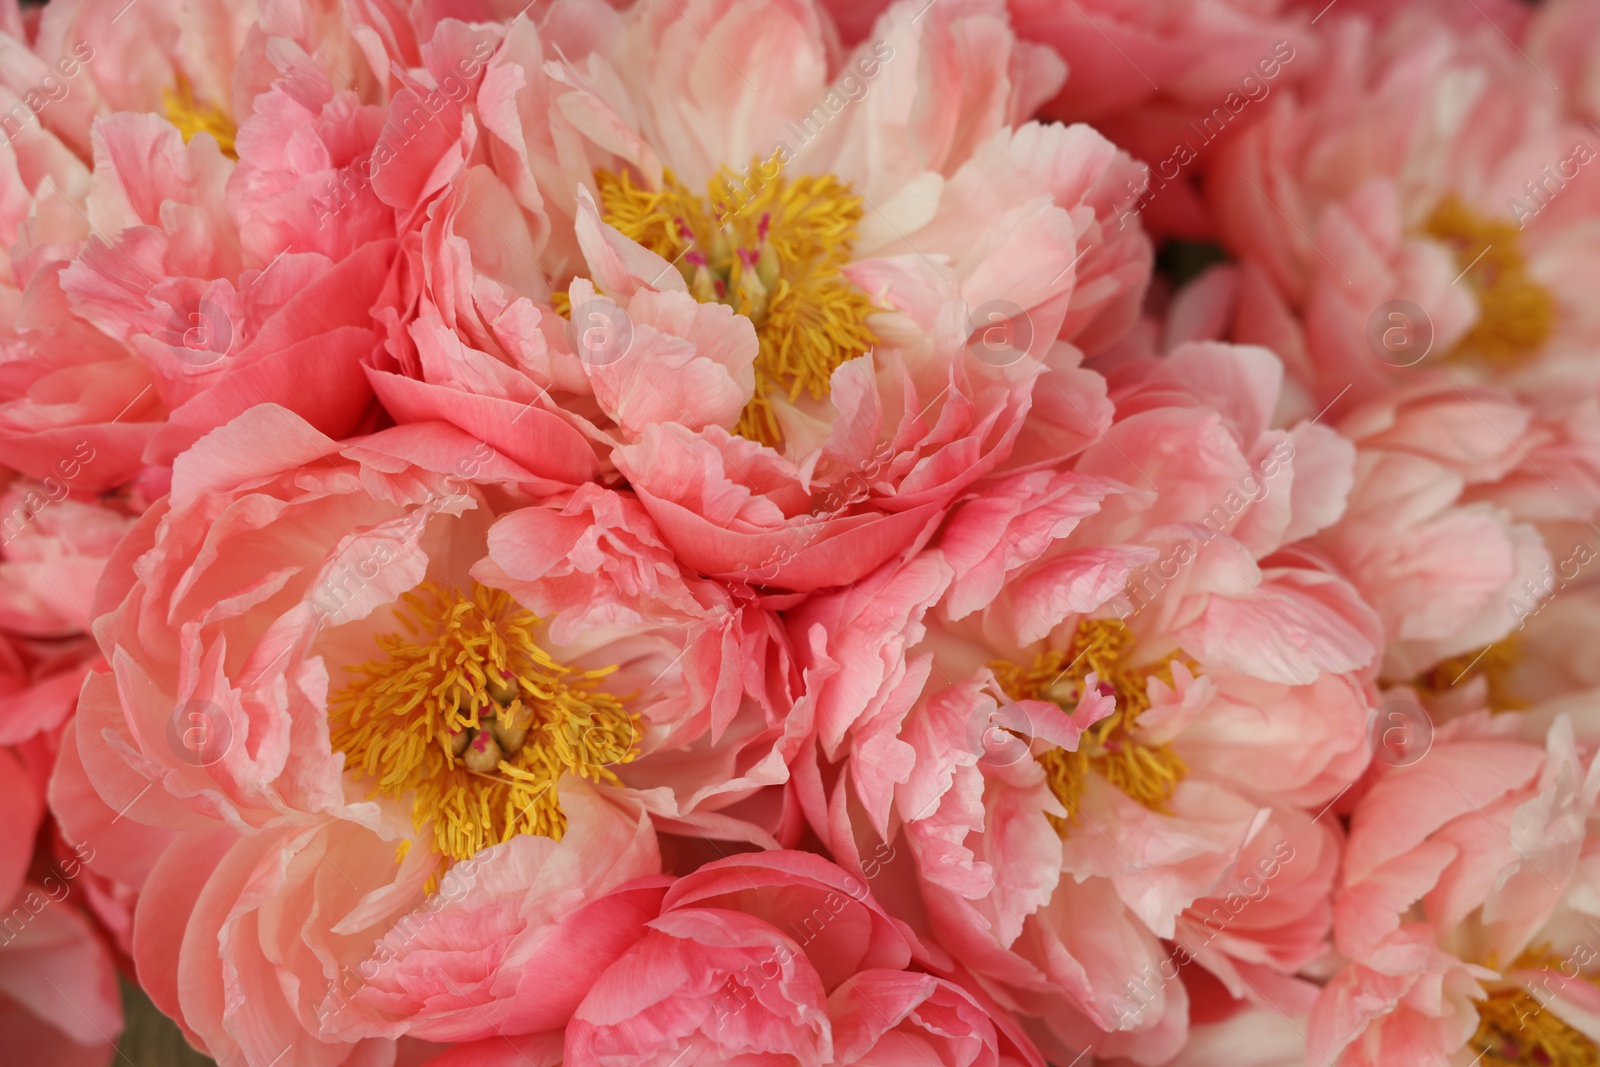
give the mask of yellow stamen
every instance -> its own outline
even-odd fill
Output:
[[[1425,226],[1427,234],[1448,244],[1476,297],[1480,311],[1479,320],[1451,355],[1474,358],[1506,368],[1539,349],[1553,331],[1557,307],[1551,294],[1532,277],[1520,245],[1520,228],[1512,220],[1485,218],[1454,196],[1441,200]]]
[[[1067,649],[1042,651],[1027,668],[1002,660],[990,664],[1003,691],[1014,700],[1051,700],[1069,710],[1076,706],[1088,674],[1095,673],[1097,684],[1111,686],[1117,710],[1085,731],[1075,752],[1056,748],[1035,757],[1044,769],[1051,789],[1069,813],[1065,821],[1052,816],[1052,822],[1064,833],[1075,822],[1088,774],[1098,772],[1107,782],[1149,809],[1163,813],[1176,785],[1187,773],[1186,765],[1169,744],[1150,745],[1135,736],[1139,716],[1151,706],[1147,685],[1152,677],[1172,686],[1172,662],[1181,661],[1192,670],[1197,666],[1179,651],[1154,664],[1130,667],[1123,664],[1134,639],[1121,620],[1099,619],[1081,621]]]
[[[595,685],[616,668],[580,671],[558,663],[535,642],[541,620],[504,593],[474,584],[471,600],[426,582],[403,597],[397,616],[405,632],[378,636],[381,657],[349,669],[357,678],[329,702],[333,748],[348,755],[347,766],[373,782],[371,796],[411,797],[413,823],[419,830],[431,823],[435,849],[448,860],[460,860],[524,832],[559,839],[567,826],[555,788],[564,771],[596,782],[617,783],[613,767],[637,757],[638,721],[616,697]],[[472,759],[494,761],[481,773],[467,766]],[[501,745],[518,746],[501,754]]]
[[[783,438],[772,400],[780,394],[795,403],[803,393],[818,401],[828,395],[831,374],[840,364],[869,350],[876,341],[865,321],[875,310],[870,297],[844,277],[863,204],[848,185],[831,176],[784,177],[777,158],[765,164],[754,160],[744,180],[725,167],[710,180],[706,197],[697,196],[667,173],[659,191],[636,186],[628,173],[596,173],[607,224],[676,265],[698,300],[725,303],[752,320],[759,340],[754,397],[742,414],[736,433],[776,446]]]
[[[197,100],[187,79],[179,75],[176,86],[165,90],[163,96],[167,117],[180,131],[186,143],[201,131],[212,134],[224,155],[237,160],[235,146],[236,126],[226,112],[220,108]]]
[[[1415,682],[1418,689],[1430,693],[1442,693],[1461,683],[1482,676],[1487,683],[1487,699],[1491,712],[1524,710],[1529,707],[1528,701],[1517,694],[1510,684],[1510,679],[1521,658],[1518,637],[1514,633],[1493,645],[1443,661],[1422,674]]]
[[[1470,1044],[1481,1055],[1475,1062],[1482,1067],[1600,1067],[1600,1049],[1595,1042],[1568,1024],[1536,997],[1520,986],[1508,986],[1490,991],[1486,1000],[1478,1004],[1479,1026]],[[1513,965],[1513,969],[1557,968],[1568,962],[1541,948],[1525,954]]]

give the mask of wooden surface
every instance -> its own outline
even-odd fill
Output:
[[[119,1045],[120,1054],[113,1062],[116,1067],[214,1067],[213,1061],[192,1049],[176,1025],[160,1013],[137,987],[123,980],[121,984],[125,1018],[125,1030]]]

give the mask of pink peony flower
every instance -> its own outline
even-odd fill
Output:
[[[1388,644],[1384,674],[1400,682],[1459,658],[1448,680],[1453,686],[1478,651],[1503,639],[1557,587],[1576,577],[1591,549],[1585,545],[1586,522],[1600,504],[1600,444],[1593,431],[1592,400],[1549,415],[1504,386],[1471,382],[1445,369],[1413,368],[1415,377],[1353,406],[1334,401],[1345,413],[1329,419],[1358,448],[1355,483],[1345,515],[1315,541],[1385,620]],[[1250,283],[1248,272],[1218,267],[1176,295],[1166,321],[1166,341],[1225,333],[1235,298]]]
[[[288,34],[269,49],[261,27],[219,2],[203,24],[182,18],[176,6],[157,3],[141,25],[164,41],[186,40],[180,55],[149,53],[149,37],[128,36],[113,4],[61,4],[44,17],[33,51],[46,65],[57,52],[81,68],[60,105],[41,110],[93,168],[72,176],[46,173],[49,158],[30,163],[26,180],[41,215],[71,208],[68,225],[36,226],[13,248],[19,294],[0,317],[0,357],[8,368],[0,393],[0,459],[37,479],[50,478],[85,448],[97,455],[78,488],[105,491],[142,475],[161,484],[175,457],[202,435],[256,403],[278,402],[339,437],[360,426],[372,395],[360,366],[376,337],[370,313],[393,257],[394,214],[368,193],[332,227],[319,227],[310,209],[310,189],[371,146],[385,115],[371,84],[335,89],[328,53],[310,42],[282,9],[265,17],[265,32]],[[104,115],[91,125],[77,107],[99,94],[133,110]],[[76,33],[95,62],[67,54]],[[242,58],[237,98],[230,100],[235,56]]]
[[[638,1064],[787,1062],[810,1067],[933,1062],[961,1067],[1037,1064],[1044,1062],[1011,1021],[953,978],[909,969],[919,954],[914,939],[874,901],[864,883],[812,853],[777,851],[735,857],[710,863],[672,884],[648,930],[589,990],[567,1030],[565,1063],[571,1067]]]
[[[1068,78],[1041,110],[1046,117],[1069,122],[1087,122],[1148,167],[1148,175],[1131,175],[1120,191],[1119,225],[1138,215],[1154,233],[1206,240],[1216,235],[1198,183],[1217,143],[1261,117],[1264,102],[1276,89],[1299,82],[1317,63],[1318,42],[1308,22],[1317,12],[1298,13],[1281,0],[1188,0],[1173,2],[1011,0],[1006,5],[1019,38],[1045,46],[1065,60]],[[873,21],[887,3],[827,0],[844,41],[852,44],[869,38]]]
[[[1266,118],[1221,149],[1207,187],[1225,242],[1245,261],[1237,285],[1238,312],[1232,338],[1277,346],[1318,409],[1342,397],[1348,406],[1440,367],[1454,383],[1502,383],[1539,415],[1556,418],[1591,405],[1598,384],[1591,358],[1597,325],[1585,293],[1600,254],[1587,220],[1600,204],[1600,181],[1586,164],[1597,152],[1593,132],[1566,115],[1559,92],[1482,17],[1455,27],[1421,9],[1409,10],[1380,29],[1334,11],[1325,31],[1331,53],[1311,81],[1271,102]]]
[[[1350,448],[1318,425],[1270,429],[1281,371],[1266,352],[1192,345],[1161,361],[1129,362],[1111,377],[1120,420],[1068,473],[1015,475],[957,510],[930,550],[848,592],[812,599],[789,614],[816,703],[816,767],[799,778],[811,823],[847,867],[865,873],[883,850],[909,849],[916,878],[883,895],[900,914],[911,914],[1004,1005],[1031,1018],[1034,1037],[1067,1062],[1084,1047],[1154,1063],[1173,1055],[1184,1041],[1189,963],[1210,971],[1234,996],[1304,1013],[1316,990],[1293,974],[1323,953],[1340,835],[1315,819],[1366,767],[1367,674],[1380,641],[1376,622],[1345,584],[1282,545],[1337,520]],[[1266,884],[1271,904],[1248,911]]]
[[[1305,14],[1292,11],[1293,5],[1269,0],[1196,0],[1128,3],[1099,0],[1062,5],[1045,0],[1011,0],[1009,5],[1019,36],[1051,46],[1066,61],[1070,74],[1058,95],[1044,107],[1044,115],[1067,121],[1087,121],[1148,166],[1149,174],[1128,188],[1124,212],[1139,212],[1154,233],[1204,239],[1215,237],[1215,225],[1200,193],[1200,181],[1219,145],[1264,117],[1267,98],[1302,81],[1318,64],[1319,43]]]
[[[882,14],[877,45],[830,57],[820,12],[801,0],[745,5],[641,3],[622,16],[597,4],[572,4],[498,28],[440,25],[402,93],[374,158],[372,188],[420,229],[383,316],[390,335],[371,375],[379,397],[400,420],[440,419],[480,432],[507,455],[560,457],[573,477],[626,478],[677,557],[699,574],[800,592],[850,582],[923,541],[954,498],[989,470],[1053,461],[1081,449],[1107,416],[1098,379],[1079,370],[1080,352],[1104,346],[1131,322],[1151,252],[1138,227],[1111,228],[1114,195],[1135,168],[1092,130],[1022,124],[1059,80],[1060,65],[1041,49],[1016,43],[1002,14],[980,8],[926,11],[908,0]],[[758,90],[730,56],[760,57]],[[919,118],[905,120],[899,101],[916,102]]]
[[[1487,716],[1482,713],[1449,722],[1419,758],[1402,766],[1376,769],[1355,810],[1334,914],[1337,946],[1350,961],[1325,988],[1312,1015],[1312,1033],[1336,1048],[1354,1040],[1355,1063],[1382,1063],[1405,1047],[1441,1063],[1456,1053],[1550,1060],[1594,1054],[1599,953],[1594,949],[1600,918],[1590,876],[1600,771],[1592,741],[1579,748],[1570,719],[1560,714],[1550,726],[1515,715]],[[1542,746],[1516,739],[1518,733],[1542,735]]]
[[[1431,929],[1419,924],[1392,934],[1365,963],[1352,964],[1335,977],[1324,990],[1311,1017],[1305,1043],[1324,1057],[1354,1067],[1380,1067],[1400,1061],[1444,1067],[1472,1034],[1477,1022],[1472,1000],[1483,993],[1478,981],[1493,972],[1466,964],[1431,945]]]
[[[22,479],[12,482],[0,498],[0,628],[10,633],[41,638],[59,638],[87,632],[90,624],[94,590],[106,562],[133,521],[117,507],[75,500],[69,495],[75,475],[96,458],[91,450],[71,459],[62,477],[38,482]]]
[[[178,459],[171,497],[156,504],[129,531],[100,586],[98,635],[112,668],[85,686],[73,759],[62,761],[57,791],[76,832],[121,842],[119,876],[152,904],[134,915],[133,956],[153,996],[221,1063],[268,1059],[291,1045],[309,1062],[336,1063],[415,1028],[424,1036],[477,1037],[485,1019],[531,1027],[559,1026],[559,1012],[527,1015],[516,976],[534,942],[579,967],[568,978],[575,999],[600,959],[589,946],[547,944],[596,921],[574,910],[619,882],[660,871],[655,830],[775,846],[798,829],[782,798],[790,761],[809,726],[794,700],[785,635],[770,614],[680,571],[634,499],[590,484],[575,491],[544,482],[448,425],[414,424],[338,444],[284,409],[261,405],[212,433]],[[434,986],[433,939],[472,930],[470,991]],[[272,930],[256,932],[256,908],[310,907],[294,938],[314,946],[285,955]],[[402,923],[448,887],[456,894],[420,938]],[[452,867],[499,846],[481,879],[434,883]],[[348,865],[362,870],[318,904],[304,894]],[[546,889],[531,900],[507,895],[540,870]],[[255,871],[274,871],[258,891],[238,896]],[[171,907],[176,880],[192,905]],[[359,990],[340,987],[347,969],[359,975]]]
[[[91,843],[69,848],[59,837],[46,808],[47,786],[63,726],[71,714],[77,691],[93,651],[84,640],[22,640],[0,635],[0,682],[6,697],[0,717],[0,801],[7,815],[0,836],[0,1039],[11,1056],[50,1067],[88,1067],[111,1062],[123,1021],[113,953],[93,917],[104,913],[95,897],[98,855]]]

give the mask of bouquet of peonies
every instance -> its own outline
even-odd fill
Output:
[[[1596,1067],[1600,1051],[1600,0],[414,0],[0,0],[0,990],[0,1059],[45,1067],[111,1064],[136,990],[222,1067],[1333,1067]]]

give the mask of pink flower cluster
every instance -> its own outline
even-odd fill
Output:
[[[1160,1067],[1592,1067],[1600,1063],[1600,79],[1600,0],[723,0],[48,0],[0,0],[0,739],[0,1048],[46,1067],[111,1064],[123,1024],[119,975],[222,1067]]]

